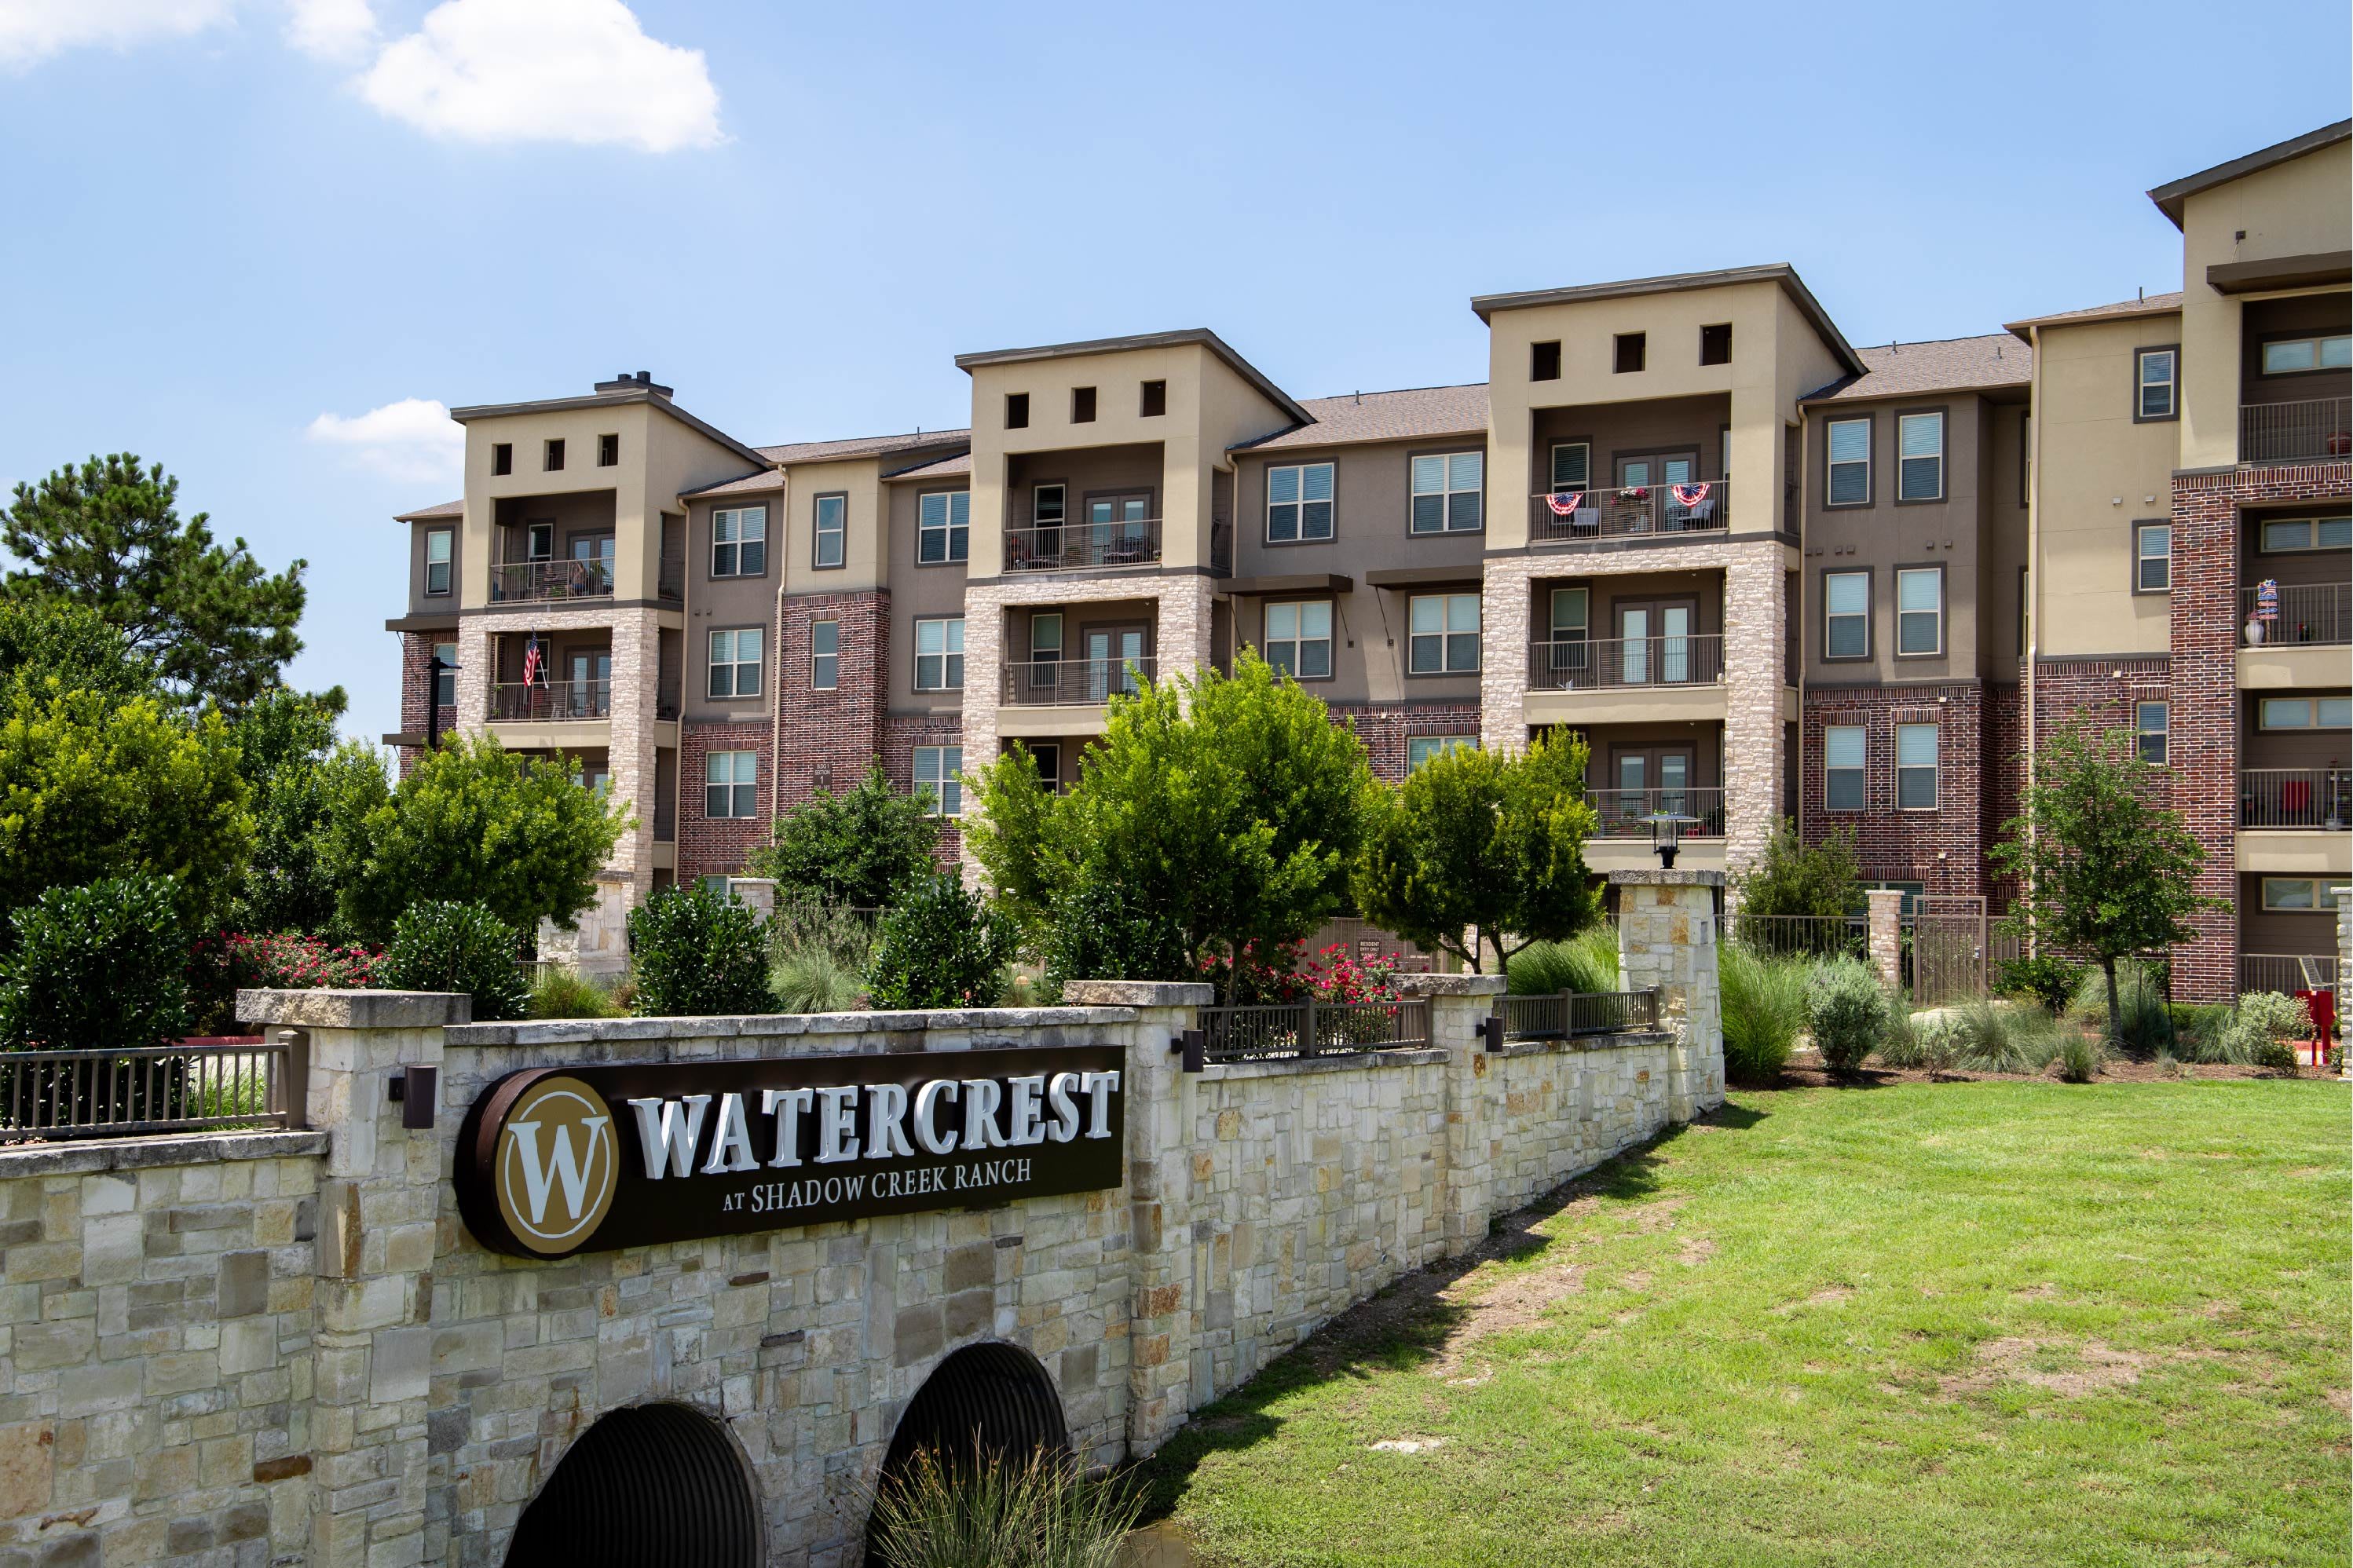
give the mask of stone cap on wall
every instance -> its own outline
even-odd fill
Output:
[[[1053,1008],[999,1008],[955,1010],[644,1017],[470,1024],[447,1028],[443,1038],[449,1047],[528,1046],[723,1037],[902,1034],[934,1030],[987,1031],[1130,1023],[1135,1016],[1131,1008],[1108,1006],[1068,1006]]]
[[[1215,998],[1214,986],[1207,983],[1183,982],[1170,983],[1109,979],[1067,981],[1064,985],[1065,999],[1079,1005],[1140,1007],[1198,1007],[1211,1005]]]
[[[1653,867],[1610,870],[1607,878],[1612,885],[1723,887],[1725,883],[1725,874],[1721,870],[1695,868],[1670,868]]]
[[[236,1016],[242,1022],[298,1027],[347,1029],[422,1028],[469,1023],[471,1016],[471,996],[466,994],[373,990],[291,990],[240,989],[236,996]]]
[[[329,1133],[317,1130],[231,1130],[194,1131],[131,1138],[94,1138],[17,1144],[0,1149],[0,1181],[324,1154],[329,1146]]]
[[[1409,997],[1494,995],[1505,993],[1508,984],[1505,976],[1496,974],[1474,973],[1413,973],[1396,976],[1399,993]]]

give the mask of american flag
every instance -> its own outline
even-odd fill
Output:
[[[1567,517],[1572,515],[1578,508],[1583,499],[1582,491],[1556,491],[1546,497],[1548,507],[1556,515]]]
[[[534,632],[527,643],[522,669],[522,685],[527,689],[542,681],[545,668],[541,647]]]

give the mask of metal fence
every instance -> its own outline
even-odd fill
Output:
[[[611,683],[609,679],[586,679],[503,683],[491,685],[486,719],[490,722],[541,722],[609,719],[611,711]]]
[[[2242,405],[2239,460],[2245,462],[2295,460],[2353,456],[2353,399],[2339,397],[2268,404]]]
[[[1208,1062],[1228,1062],[1419,1048],[1430,1045],[1430,1004],[1426,999],[1337,1004],[1309,1002],[1293,1005],[1245,1005],[1205,1008],[1200,1015]]]
[[[597,559],[566,559],[493,564],[490,569],[491,598],[495,602],[531,602],[581,598],[610,598],[615,591],[610,563]]]
[[[2241,826],[2252,828],[2342,828],[2353,822],[2353,773],[2339,768],[2244,769],[2240,776]]]
[[[1725,791],[1719,787],[1672,787],[1647,789],[1592,789],[1586,792],[1599,818],[1599,837],[1650,838],[1653,834],[1652,816],[1662,814],[1690,819],[1683,824],[1680,836],[1686,838],[1718,838],[1725,836]]]
[[[2288,994],[2316,991],[2336,991],[2338,976],[2337,958],[2328,954],[2272,954],[2249,952],[2239,955],[2239,990],[2242,993],[2274,992]]]
[[[1006,664],[1001,670],[1001,704],[1008,706],[1065,706],[1102,704],[1114,695],[1133,695],[1154,679],[1157,661],[1150,656],[1109,659],[1073,658]]]
[[[1558,490],[1535,494],[1531,500],[1531,538],[1541,542],[1725,531],[1728,527],[1728,480],[1716,479],[1679,486],[1659,485]]]
[[[1717,634],[1689,634],[1677,636],[1600,637],[1534,642],[1530,646],[1529,684],[1535,689],[1612,689],[1721,683],[1724,675],[1723,637]]]
[[[279,1043],[238,1041],[128,1049],[37,1050],[0,1055],[0,1142],[146,1133],[236,1126],[286,1126],[297,1124],[299,1085],[290,1047]]]
[[[1801,916],[1735,914],[1728,920],[1726,936],[1732,941],[1760,953],[1821,957],[1850,956],[1869,959],[1869,923],[1866,916]]]
[[[1008,573],[1149,564],[1160,561],[1162,551],[1161,520],[1155,518],[1095,522],[1071,522],[1006,530],[1004,570]]]
[[[2353,584],[2286,584],[2276,586],[2275,616],[2264,626],[2265,642],[2295,645],[2342,645],[2353,640]],[[2239,621],[2242,625],[2254,616],[2261,601],[2258,588],[2242,587]]]
[[[1636,991],[1585,994],[1569,993],[1504,996],[1498,999],[1497,1014],[1504,1019],[1506,1040],[1569,1039],[1654,1030],[1658,1022],[1658,993],[1654,987]]]

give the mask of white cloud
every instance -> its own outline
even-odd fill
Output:
[[[365,467],[392,479],[417,483],[442,481],[454,486],[461,481],[464,447],[464,429],[449,419],[448,407],[439,402],[412,397],[391,403],[350,418],[322,412],[307,428],[308,439],[344,449]]]
[[[0,0],[0,67],[26,67],[69,48],[90,46],[125,47],[162,37],[185,37],[229,21],[234,0]]]
[[[288,44],[302,54],[325,61],[355,61],[363,58],[375,42],[377,23],[367,0],[290,0],[285,35]]]
[[[622,0],[446,0],[425,16],[419,31],[388,45],[357,83],[362,96],[381,111],[429,132],[473,142],[558,141],[587,144],[623,144],[656,153],[720,143],[717,95],[701,51],[667,45],[648,37]]]

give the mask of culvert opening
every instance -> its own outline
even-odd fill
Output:
[[[951,1474],[978,1460],[1021,1463],[1041,1448],[1055,1456],[1069,1456],[1069,1434],[1059,1394],[1041,1364],[1025,1350],[1008,1343],[994,1342],[967,1346],[951,1354],[935,1368],[902,1415],[877,1479],[880,1489],[904,1474],[919,1451],[934,1451]],[[881,1563],[881,1542],[869,1530],[870,1565]]]
[[[610,1411],[575,1443],[523,1513],[505,1558],[506,1568],[637,1568],[654,1563],[679,1568],[758,1568],[760,1554],[759,1509],[743,1465],[720,1425],[683,1405],[659,1404]]]

